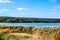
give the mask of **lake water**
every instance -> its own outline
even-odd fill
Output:
[[[1,24],[12,25],[18,25],[29,26],[60,26],[60,23],[0,23]]]

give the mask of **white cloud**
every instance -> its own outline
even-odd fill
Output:
[[[6,9],[2,9],[1,8],[0,13],[9,12],[11,10]]]
[[[24,10],[24,8],[17,8],[17,10]]]
[[[55,8],[51,9],[54,11],[57,11],[57,9]]]
[[[4,11],[0,10],[0,13],[4,13]]]
[[[57,0],[48,0],[52,3],[56,3]]]
[[[19,14],[15,13],[13,13],[9,16],[15,17],[19,17]]]
[[[57,13],[60,15],[60,12]]]
[[[13,3],[9,0],[0,0],[0,3]]]
[[[29,8],[18,8],[16,9],[20,11],[25,10],[32,10]]]
[[[5,9],[0,9],[3,11],[9,11],[11,10]]]
[[[54,6],[55,8],[60,9],[60,6]]]

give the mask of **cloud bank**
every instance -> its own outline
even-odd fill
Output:
[[[9,0],[0,0],[0,3],[13,3]]]

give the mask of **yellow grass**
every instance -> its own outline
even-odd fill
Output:
[[[10,29],[8,28],[4,29],[0,29],[0,33],[3,32],[10,32]]]

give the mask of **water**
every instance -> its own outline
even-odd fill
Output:
[[[1,24],[12,25],[18,25],[29,26],[60,26],[60,23],[0,23]]]

